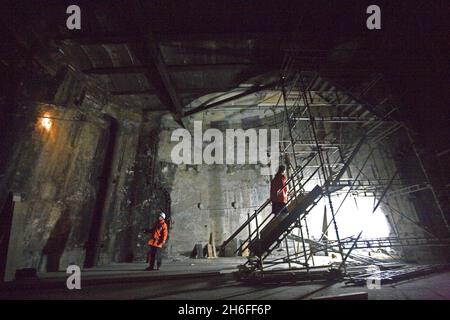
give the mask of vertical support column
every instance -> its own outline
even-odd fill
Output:
[[[295,141],[293,137],[291,123],[291,119],[289,118],[287,106],[286,102],[287,100],[286,88],[285,87],[284,78],[282,77],[281,81],[284,106],[289,135],[291,142],[292,151],[294,160],[294,167],[296,171],[298,168],[297,159],[295,151]],[[306,249],[301,222],[301,217],[298,220],[299,229],[301,234],[303,253],[307,270],[309,272],[308,260],[306,253]],[[292,177],[294,192],[294,200],[292,201],[297,201],[297,196],[298,196],[296,188],[296,176]],[[286,248],[288,256],[289,266],[291,269],[291,265],[289,252],[287,238],[286,239]],[[301,74],[298,75],[301,77]]]
[[[252,235],[251,228],[251,222],[249,222],[248,225],[248,240],[247,240],[248,242],[247,243],[249,244],[251,240],[251,233]],[[247,215],[248,218],[247,221],[250,221],[250,212],[248,212]]]
[[[261,249],[260,233],[259,230],[258,216],[255,211],[255,214],[256,232],[258,247],[259,245],[258,252],[259,252],[258,259],[259,267],[262,272],[263,270],[263,263]]]
[[[301,89],[304,101],[309,117],[311,125],[312,132],[316,147],[319,154],[319,157],[321,170],[325,180],[326,180],[326,176],[325,163],[323,156],[317,136],[314,124],[314,119],[306,96],[305,89],[304,91],[305,86],[301,78]],[[328,183],[325,183],[325,189],[324,191],[327,196],[334,226],[338,243],[339,251],[342,259],[344,260],[344,256],[342,247],[339,235],[337,223],[335,218],[335,214],[330,193],[328,189]],[[344,265],[344,271],[345,269],[345,263]]]
[[[285,242],[287,257],[289,270],[291,267],[291,261],[289,249],[287,238],[286,236],[285,238]]]
[[[296,169],[297,167],[297,162],[295,150],[295,142],[292,134],[291,125],[291,119],[289,118],[286,101],[287,101],[286,89],[285,87],[284,78],[282,77],[281,81],[282,89],[283,101],[286,118],[286,121],[288,126],[289,136],[291,141],[291,145],[294,161],[294,165]]]

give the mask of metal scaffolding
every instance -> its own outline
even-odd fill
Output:
[[[270,203],[269,198],[250,216],[247,221],[222,244],[222,250],[245,230],[248,230],[248,237],[235,249],[234,254],[241,254],[249,250],[251,256],[242,268],[249,272],[261,272],[274,266],[287,265],[286,270],[305,270],[309,272],[313,269],[330,266],[320,266],[315,263],[314,254],[320,251],[329,251],[341,256],[336,270],[345,272],[348,258],[358,261],[365,261],[353,251],[360,249],[424,246],[450,245],[449,239],[438,238],[429,230],[407,215],[391,207],[386,198],[399,197],[430,188],[428,181],[417,181],[413,184],[408,185],[399,177],[397,171],[381,170],[374,160],[373,155],[374,151],[384,145],[384,141],[399,130],[404,129],[403,125],[390,117],[395,108],[381,113],[373,106],[362,100],[361,95],[357,96],[322,77],[317,73],[302,71],[296,64],[294,59],[287,58],[280,76],[280,97],[275,107],[282,109],[284,114],[280,138],[281,159],[286,165],[288,177],[286,184],[289,188],[287,208],[287,215],[263,215]],[[392,209],[390,213],[400,215],[424,231],[430,237],[401,238],[393,225],[398,237],[374,239],[361,239],[361,233],[351,238],[341,239],[336,216],[340,211],[343,204],[351,194],[359,196],[371,196],[375,198],[373,212],[382,204]],[[325,201],[325,212],[329,212],[331,218],[318,240],[311,239],[307,221],[308,215],[323,197]],[[328,231],[332,224],[336,240],[328,240]],[[280,253],[274,257],[273,251],[284,247],[285,254],[279,257]],[[370,90],[380,78],[368,84],[362,92]],[[343,195],[343,200],[338,204],[332,195]],[[374,175],[369,177],[367,163],[372,160],[371,169]],[[358,164],[354,163],[357,156],[361,158]],[[363,147],[368,148],[366,153],[360,152]]]

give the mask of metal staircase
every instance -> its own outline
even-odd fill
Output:
[[[360,239],[361,234],[355,238],[340,239],[339,232],[335,217],[347,195],[354,188],[367,189],[367,183],[360,176],[362,169],[354,176],[350,170],[350,165],[363,146],[369,147],[369,153],[363,165],[369,159],[373,145],[378,143],[402,126],[389,118],[394,108],[382,115],[372,106],[362,101],[354,95],[314,73],[301,71],[287,62],[281,77],[281,94],[276,107],[282,110],[283,120],[280,137],[280,145],[281,157],[286,165],[288,178],[286,184],[289,189],[288,195],[287,212],[274,215],[268,209],[271,200],[266,200],[221,246],[222,253],[230,242],[237,238],[245,240],[234,250],[234,254],[248,253],[250,257],[243,267],[248,272],[263,270],[267,267],[287,263],[289,268],[304,268],[308,273],[311,269],[321,267],[314,264],[314,253],[318,250],[329,250],[342,256],[339,271],[346,268],[346,261],[349,256],[362,261],[352,250],[371,247],[388,247],[402,245],[441,245],[442,241],[429,238],[410,240],[395,239]],[[310,238],[306,217],[323,198],[331,215],[330,222],[320,239],[314,240]],[[331,195],[345,188],[347,193],[339,207],[335,211]],[[332,225],[334,229],[336,240],[330,241],[323,236]],[[374,190],[384,189],[381,199],[393,181],[394,176],[385,187],[378,180]],[[280,258],[273,258],[275,249],[280,248],[283,243],[286,253]],[[321,108],[331,106],[334,112],[320,112]],[[288,240],[294,240],[299,245],[289,246]],[[346,126],[335,125],[346,122]],[[330,137],[329,132],[334,132]],[[292,253],[292,247],[296,248]]]
[[[269,255],[272,250],[277,247],[279,243],[283,240],[286,232],[297,220],[302,218],[309,213],[310,209],[318,202],[316,201],[322,197],[323,191],[320,186],[317,186],[305,196],[299,196],[295,198],[292,198],[292,201],[288,203],[288,213],[280,213],[273,218],[260,232],[259,236],[254,239],[249,243],[248,248],[256,255],[262,257]],[[293,202],[293,206],[289,204]]]
[[[235,254],[249,250],[252,256],[258,256],[258,263],[252,265],[252,259],[247,263],[252,269],[262,268],[263,263],[295,228],[301,234],[302,244],[304,255],[302,264],[309,269],[309,261],[312,255],[306,256],[308,243],[302,240],[309,237],[308,227],[305,218],[323,197],[329,197],[331,193],[341,189],[340,180],[345,174],[351,162],[367,138],[362,129],[362,137],[345,144],[339,142],[335,139],[329,140],[319,137],[320,133],[315,126],[315,120],[310,108],[315,99],[306,89],[304,76],[300,73],[289,78],[293,79],[288,87],[282,87],[283,96],[281,100],[285,116],[282,138],[280,142],[281,152],[287,166],[288,179],[286,183],[289,187],[287,209],[287,213],[281,213],[276,215],[268,214],[266,209],[270,202],[268,198],[221,246],[222,252],[228,244],[246,230],[248,230],[248,235],[245,241],[235,250]],[[309,83],[313,81],[317,82],[317,76],[314,78],[309,75]],[[334,229],[338,235],[337,225]],[[292,102],[289,106],[286,101]]]

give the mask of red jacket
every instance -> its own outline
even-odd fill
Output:
[[[158,220],[160,221],[156,222],[152,230],[152,233],[151,238],[148,242],[149,247],[150,246],[162,248],[167,239],[168,231],[167,225],[165,221],[163,220]]]
[[[288,189],[286,185],[285,185],[287,180],[286,176],[280,173],[277,173],[271,182],[270,195],[270,199],[272,203],[282,203],[286,204],[288,201],[288,195],[287,197]],[[281,190],[280,192],[278,191]]]

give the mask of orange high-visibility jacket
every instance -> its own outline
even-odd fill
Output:
[[[151,239],[148,241],[148,245],[151,246],[161,248],[167,240],[168,230],[166,222],[163,220],[158,220],[160,221],[156,222],[153,228],[152,233]]]
[[[288,201],[288,195],[287,197],[288,190],[287,186],[285,186],[287,180],[286,176],[280,173],[277,173],[271,182],[270,195],[270,199],[272,203],[287,203]]]

